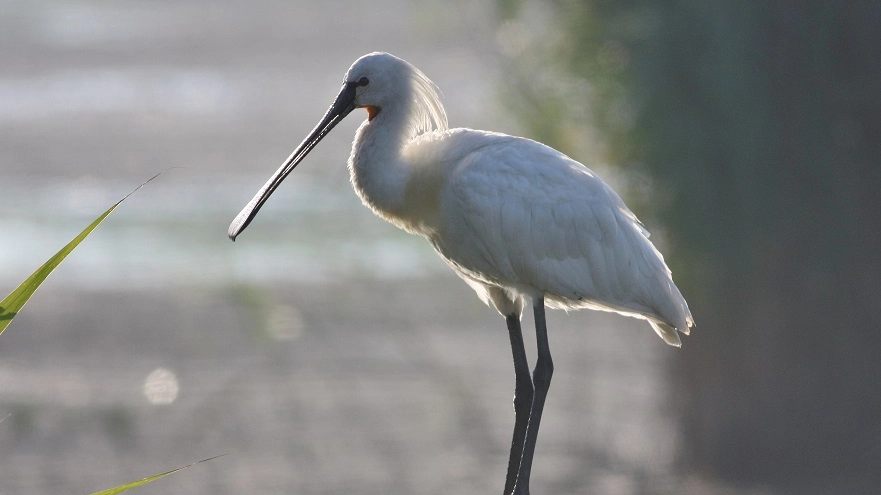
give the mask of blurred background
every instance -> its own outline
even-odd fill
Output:
[[[235,245],[225,237],[228,223],[325,112],[352,60],[372,50],[390,51],[419,67],[442,88],[451,124],[518,134],[551,144],[590,166],[616,188],[654,234],[699,325],[680,350],[668,348],[643,322],[592,312],[548,314],[556,370],[534,468],[532,492],[566,494],[874,494],[881,485],[881,227],[881,6],[873,3],[684,1],[680,2],[384,0],[378,2],[1,0],[0,9],[0,212],[6,235],[0,246],[0,290],[9,292],[104,210],[154,173],[164,174],[129,199],[58,268],[0,339],[0,494],[90,493],[222,453],[231,454],[138,489],[146,493],[497,493],[502,489],[512,420],[513,373],[504,322],[445,268],[425,242],[394,230],[361,206],[348,183],[345,161],[361,115],[354,113],[315,149]]]

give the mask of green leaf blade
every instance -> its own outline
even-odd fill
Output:
[[[123,198],[113,205],[88,226],[77,236],[47,261],[5,298],[0,303],[0,336],[4,332],[13,319],[24,306],[36,290],[62,261],[108,216],[126,199],[135,192],[158,176],[158,174],[143,183]]]
[[[48,260],[2,301],[0,301],[0,335],[5,330],[15,316],[23,307],[36,290],[48,276],[67,256],[71,252],[120,204],[116,203],[94,221],[76,237]]]
[[[148,477],[135,482],[91,494],[92,495],[115,495],[136,487],[141,486],[161,478],[201,463],[206,462],[227,454],[216,456],[189,464],[163,473]]]

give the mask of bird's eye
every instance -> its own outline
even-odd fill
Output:
[[[369,80],[367,77],[363,77],[358,80],[358,85],[363,87],[368,85],[370,81]]]

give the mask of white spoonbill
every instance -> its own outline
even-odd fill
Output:
[[[541,415],[553,371],[546,330],[544,307],[568,309],[591,308],[643,319],[670,345],[680,346],[677,331],[688,334],[694,320],[659,251],[650,243],[648,232],[613,190],[584,165],[551,148],[529,139],[470,129],[450,129],[435,85],[420,71],[402,59],[386,53],[371,53],[356,60],[346,73],[341,90],[322,120],[236,217],[227,231],[233,241],[248,225],[272,193],[309,152],[342,119],[356,108],[366,108],[368,118],[357,130],[348,164],[354,189],[365,205],[379,216],[406,231],[423,237],[462,279],[506,319],[513,354],[515,373],[515,424],[504,493],[529,494],[529,478]],[[530,379],[519,319],[528,297],[532,302],[536,327],[537,363]]]

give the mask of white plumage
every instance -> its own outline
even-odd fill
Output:
[[[680,346],[677,331],[687,334],[693,323],[687,304],[672,280],[670,272],[646,230],[618,195],[589,169],[556,150],[531,140],[471,129],[448,129],[446,115],[434,84],[414,66],[387,53],[372,53],[358,59],[346,73],[343,88],[321,122],[235,219],[228,232],[233,240],[248,224],[271,193],[322,137],[355,108],[367,108],[368,118],[358,129],[349,161],[352,184],[365,205],[396,226],[427,239],[449,266],[475,290],[481,299],[506,317],[512,336],[519,395],[529,393],[529,416],[518,409],[506,492],[528,493],[528,478],[541,410],[552,370],[544,326],[544,306],[566,309],[595,309],[645,319],[668,344]],[[527,298],[531,298],[536,314],[539,355],[535,378],[535,404],[531,382],[521,390],[525,361],[518,323]],[[525,445],[519,445],[518,431],[526,436]]]

